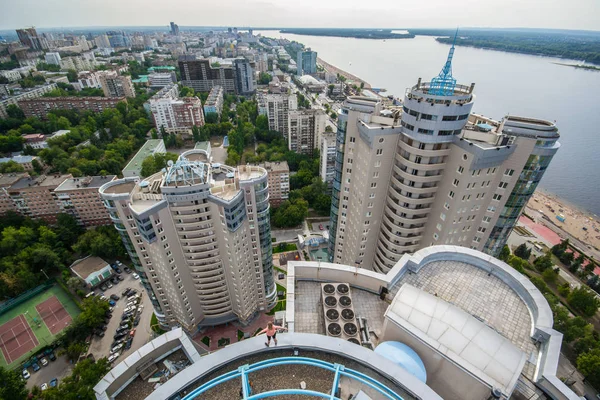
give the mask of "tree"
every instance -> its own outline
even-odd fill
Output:
[[[9,118],[13,118],[21,120],[24,120],[25,118],[24,112],[16,105],[15,104],[11,104],[6,107],[6,112]]]
[[[44,393],[43,400],[91,400],[95,399],[93,388],[110,369],[110,365],[105,357],[95,362],[90,359],[85,359],[76,364],[71,375],[66,377],[57,388],[51,388],[43,392]]]
[[[0,399],[25,400],[27,397],[28,392],[25,387],[25,382],[22,378],[19,370],[8,370],[0,366]]]
[[[600,349],[595,349],[587,353],[581,354],[577,359],[577,369],[584,375],[586,379],[592,386],[596,387],[600,387]]]
[[[545,281],[549,284],[555,284],[558,278],[558,274],[551,268],[547,268],[547,269],[543,271],[542,276],[544,280]]]
[[[600,306],[600,300],[598,300],[595,294],[585,287],[583,286],[573,290],[569,295],[567,299],[568,303],[574,308],[581,312],[584,316],[589,317],[594,316]]]
[[[205,121],[208,125],[209,123],[212,124],[217,123],[219,119],[219,117],[218,113],[210,112],[205,114]]]
[[[332,131],[333,133],[333,128],[329,125],[328,124],[325,128],[325,132],[331,133]]]
[[[67,77],[69,82],[77,82],[78,80],[78,74],[76,70],[70,69],[67,72]]]
[[[186,86],[182,86],[180,90],[180,97],[193,97],[195,94],[194,90],[191,88]]]
[[[24,172],[24,167],[20,164],[12,160],[9,161],[0,163],[0,173],[7,173]]]
[[[507,262],[510,255],[510,250],[508,246],[506,244],[501,250],[500,255],[499,253],[498,259]]]
[[[142,177],[146,177],[158,172],[162,169],[167,167],[168,160],[177,161],[179,155],[172,153],[168,152],[164,154],[156,154],[148,156],[142,163],[142,168],[140,173]]]
[[[272,78],[271,75],[265,72],[261,72],[259,75],[258,83],[262,85],[265,85],[269,84]]]
[[[70,289],[74,292],[81,288],[82,285],[80,279],[77,277],[70,277],[67,281],[66,283],[69,288]]]
[[[515,255],[525,260],[529,260],[530,254],[531,256],[531,249],[528,248],[525,243],[523,243],[517,247],[514,252]]]
[[[545,271],[546,269],[554,267],[554,262],[552,261],[552,257],[551,252],[547,252],[544,256],[538,257],[534,262],[534,266],[541,272]]]

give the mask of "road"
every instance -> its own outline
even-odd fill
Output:
[[[116,285],[104,292],[105,296],[110,297],[111,294],[115,294],[120,297],[113,311],[113,315],[109,323],[104,337],[100,338],[94,335],[89,348],[89,353],[93,354],[96,359],[109,356],[114,334],[121,322],[121,317],[126,304],[126,299],[123,299],[122,292],[128,287],[135,289],[142,294],[142,301],[140,304],[144,305],[141,315],[140,321],[135,334],[131,349],[123,353],[115,362],[119,362],[124,359],[123,355],[127,356],[150,340],[151,334],[149,327],[151,317],[153,310],[146,293],[139,280],[134,280],[132,274],[121,273],[125,280]],[[96,292],[100,291],[97,288]]]
[[[285,242],[290,241],[297,240],[298,235],[302,235],[305,233],[304,226],[302,228],[292,229],[271,230],[271,234],[272,238],[275,238],[275,242]]]

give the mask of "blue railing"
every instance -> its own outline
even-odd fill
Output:
[[[340,364],[335,364],[311,358],[301,357],[280,357],[242,366],[236,370],[229,372],[217,377],[195,389],[183,398],[183,400],[191,400],[211,389],[225,382],[235,379],[241,379],[241,386],[244,400],[251,400],[260,399],[285,395],[306,395],[334,400],[341,400],[336,394],[340,378],[343,376],[357,381],[381,394],[384,398],[392,400],[403,400],[403,398],[385,385],[363,373],[347,368]],[[250,381],[248,375],[253,372],[272,367],[282,366],[280,365],[306,365],[327,370],[334,372],[333,384],[329,393],[318,392],[310,390],[294,389],[277,389],[265,392],[254,394],[251,393]]]

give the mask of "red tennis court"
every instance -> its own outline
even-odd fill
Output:
[[[60,302],[56,296],[52,296],[40,304],[36,305],[36,309],[46,325],[52,334],[55,335],[69,325],[72,319],[71,317]]]
[[[23,315],[20,315],[0,326],[0,347],[7,363],[7,364],[11,364],[12,362],[36,347],[39,343],[27,321]]]

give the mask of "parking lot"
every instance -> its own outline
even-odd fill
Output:
[[[111,295],[115,294],[120,297],[113,309],[113,314],[107,326],[104,337],[99,337],[94,335],[91,341],[88,353],[92,353],[96,360],[105,357],[109,357],[117,328],[121,325],[121,319],[128,300],[122,296],[122,292],[127,288],[135,289],[137,293],[142,295],[138,307],[143,306],[143,308],[139,314],[136,314],[140,319],[137,327],[131,327],[136,330],[132,343],[131,348],[127,350],[122,350],[121,355],[112,363],[115,365],[124,359],[133,352],[148,342],[152,337],[152,332],[150,329],[150,322],[153,310],[146,293],[139,280],[134,279],[132,274],[127,274],[123,271],[122,275],[125,279],[117,284],[113,284],[113,287],[101,292],[99,288],[94,291],[97,293],[103,293],[109,299]]]
[[[44,367],[42,366],[39,371],[35,372],[30,368],[31,377],[27,380],[26,387],[31,390],[35,385],[39,387],[44,383],[49,383],[52,379],[57,378],[60,385],[64,377],[70,375],[73,365],[68,360],[66,355],[58,356],[55,361],[50,361],[48,365]]]

